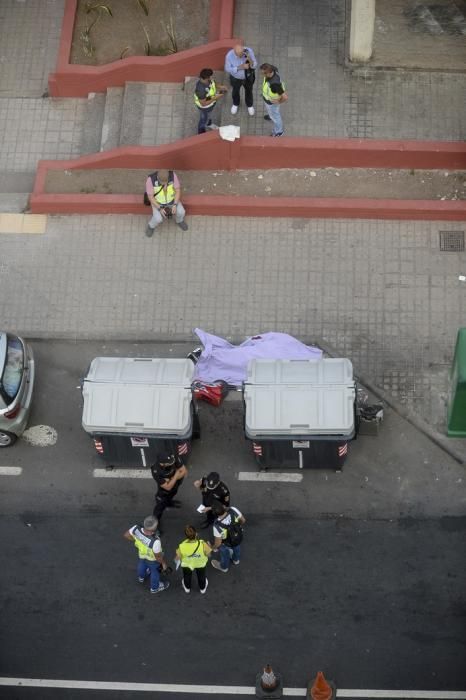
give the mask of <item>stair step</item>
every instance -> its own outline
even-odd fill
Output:
[[[0,173],[0,193],[28,193],[32,192],[35,176],[35,171],[4,171]]]
[[[105,93],[89,93],[86,105],[84,123],[81,140],[81,153],[85,154],[98,152],[100,149],[101,138],[105,107],[106,97]]]
[[[26,211],[28,207],[29,193],[14,193],[8,192],[10,193],[0,193],[0,213],[22,213]]]
[[[101,135],[100,151],[106,151],[118,146],[120,142],[120,135],[122,115],[124,88],[120,87],[111,87],[107,89],[104,113]]]
[[[119,145],[139,145],[141,142],[143,127],[143,117],[145,108],[146,96],[146,84],[139,82],[127,82],[124,89],[119,140]]]

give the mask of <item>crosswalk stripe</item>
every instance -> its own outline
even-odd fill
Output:
[[[148,469],[113,469],[97,468],[93,470],[93,476],[96,478],[128,478],[151,479],[152,477],[151,471]]]
[[[266,472],[263,471],[259,472],[239,472],[238,476],[238,480],[245,481],[270,482],[287,482],[298,483],[302,481],[304,475],[296,473]]]
[[[22,472],[22,468],[20,467],[7,466],[4,466],[0,467],[0,476],[19,476]]]
[[[255,696],[255,688],[246,686],[195,685],[183,684],[153,683],[121,682],[89,681],[6,677],[0,677],[0,686],[56,688],[67,689],[154,692],[189,694],[230,695],[244,695]],[[337,689],[337,698],[348,698],[370,700],[380,699],[389,700],[395,699],[404,700],[466,700],[466,691],[395,690],[347,689]],[[307,697],[307,689],[295,688],[283,688],[283,696]]]

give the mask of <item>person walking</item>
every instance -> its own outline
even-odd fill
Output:
[[[241,550],[240,546],[243,539],[243,526],[246,521],[243,515],[237,508],[233,507],[227,508],[219,503],[213,504],[213,510],[216,515],[216,519],[213,526],[214,543],[213,548],[214,552],[219,551],[220,557],[220,561],[214,560],[211,563],[213,567],[225,573],[229,570],[230,561],[235,565],[239,565],[240,562]]]
[[[172,454],[160,455],[155,464],[151,465],[151,473],[158,487],[155,497],[155,504],[153,512],[154,517],[160,522],[165,509],[172,507],[176,508],[180,507],[180,503],[175,498],[184,478],[187,474],[187,470],[180,458]]]
[[[199,111],[200,115],[198,126],[198,134],[205,133],[207,127],[219,128],[212,123],[211,114],[218,100],[222,98],[227,91],[227,88],[220,84],[218,86],[213,78],[213,71],[209,68],[203,68],[200,73],[197,81],[194,94],[194,102]]]
[[[198,538],[197,532],[193,526],[187,525],[184,531],[186,539],[179,544],[176,552],[175,561],[180,561],[183,574],[182,585],[185,592],[190,594],[193,570],[196,572],[200,593],[205,594],[208,584],[208,580],[206,577],[206,570],[209,556],[212,550],[211,546],[203,540]]]
[[[150,576],[150,593],[155,594],[164,591],[169,587],[169,582],[160,582],[160,571],[166,571],[167,567],[163,554],[161,542],[157,532],[158,524],[158,520],[153,516],[149,515],[144,520],[143,526],[139,525],[135,525],[131,527],[124,533],[124,537],[129,541],[133,541],[138,551],[138,565],[137,570],[138,582],[143,584],[147,577]]]
[[[259,67],[263,76],[262,90],[262,94],[267,113],[263,118],[273,122],[272,137],[281,137],[284,133],[283,123],[280,111],[280,105],[289,99],[285,91],[285,85],[282,81],[276,67],[268,63],[264,63]]]
[[[194,486],[200,490],[202,495],[202,504],[204,507],[205,520],[201,523],[201,528],[203,529],[212,525],[216,518],[214,513],[212,507],[216,502],[228,507],[230,503],[230,492],[227,485],[221,480],[218,472],[210,472],[207,476],[203,476],[201,479],[194,481]]]
[[[153,214],[146,228],[146,236],[150,237],[153,235],[155,228],[171,217],[175,215],[175,223],[184,231],[188,230],[188,226],[184,220],[185,216],[185,210],[181,202],[181,189],[180,182],[175,172],[163,169],[155,172],[149,175],[146,181],[146,194],[152,209]]]
[[[229,74],[232,88],[232,101],[231,114],[235,115],[238,111],[240,103],[240,89],[244,86],[245,100],[249,115],[253,116],[255,112],[253,104],[253,87],[255,80],[255,70],[257,66],[257,62],[252,48],[238,44],[226,54],[224,70]]]

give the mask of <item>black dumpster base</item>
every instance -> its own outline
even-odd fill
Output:
[[[341,470],[346,460],[348,452],[348,441],[306,440],[253,440],[252,449],[257,462],[261,469],[274,468],[286,468],[301,469],[308,468]]]

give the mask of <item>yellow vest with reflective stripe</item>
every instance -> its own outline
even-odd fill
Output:
[[[178,547],[181,557],[181,566],[187,568],[193,569],[205,567],[208,561],[208,558],[204,551],[204,540],[184,540]]]
[[[148,545],[153,544],[156,538],[146,536],[138,527],[133,531],[134,543],[138,551],[138,555],[140,559],[146,559],[151,561],[155,561],[156,559],[155,555],[151,546]]]
[[[154,197],[158,203],[163,205],[174,202],[175,197],[175,188],[173,182],[168,182],[167,187],[165,192],[164,186],[159,183],[154,184]]]
[[[206,97],[214,97],[216,93],[216,85],[214,80],[211,80],[209,84],[208,92],[206,93]],[[210,101],[208,105],[203,106],[200,101],[196,93],[194,93],[194,101],[197,107],[201,109],[206,109],[204,108],[210,107],[215,104],[215,101]]]
[[[263,98],[271,102],[275,101],[281,96],[271,91],[270,84],[265,75],[263,79],[262,90],[262,94]],[[286,86],[282,80],[281,83],[284,91]]]

